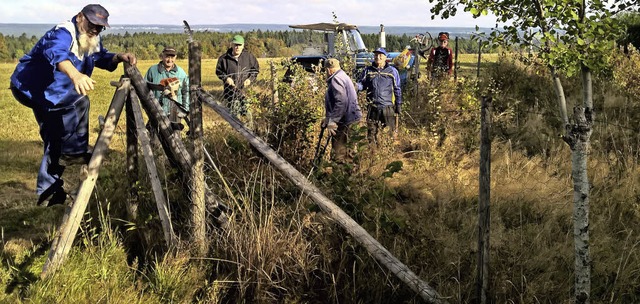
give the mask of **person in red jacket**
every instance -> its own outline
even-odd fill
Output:
[[[453,71],[453,54],[452,49],[448,47],[449,35],[447,32],[440,32],[438,35],[439,46],[437,47],[431,48],[428,59],[427,63],[427,67],[429,71],[432,80],[438,80],[449,79]]]

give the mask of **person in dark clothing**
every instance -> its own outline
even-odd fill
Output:
[[[439,46],[435,47],[430,50],[427,62],[427,67],[429,70],[432,81],[449,79],[453,71],[453,54],[451,48],[448,48],[449,34],[445,32],[441,32],[438,36]]]
[[[259,71],[259,64],[255,56],[248,52],[244,51],[244,38],[239,35],[235,35],[232,41],[232,46],[228,49],[226,53],[219,57],[216,68],[216,75],[223,81],[224,91],[223,93],[227,108],[229,108],[232,114],[243,116],[247,115],[247,111],[246,98],[243,92],[245,88],[256,81]]]
[[[325,117],[322,122],[322,127],[325,127],[331,137],[332,149],[332,159],[338,163],[344,163],[347,159],[351,158],[348,147],[347,147],[351,131],[351,126],[356,125],[358,121],[362,118],[362,113],[357,101],[357,94],[352,81],[348,75],[341,69],[339,61],[333,57],[325,61],[324,65],[328,76],[327,83],[327,90],[325,96]]]
[[[366,90],[368,103],[367,114],[368,139],[370,143],[379,144],[377,136],[378,132],[386,126],[390,126],[390,132],[395,133],[396,129],[395,120],[395,116],[401,112],[402,96],[398,71],[386,61],[387,55],[385,48],[379,48],[374,51],[374,61],[371,66],[366,67],[358,83],[358,90]]]
[[[95,80],[91,79],[92,72],[95,67],[114,72],[120,62],[136,63],[135,55],[128,53],[111,53],[104,48],[99,34],[108,26],[109,12],[99,4],[89,4],[69,21],[58,24],[44,34],[28,54],[24,55],[19,61],[11,77],[10,89],[18,102],[32,109],[40,129],[40,135],[44,144],[44,151],[38,174],[36,192],[39,196],[38,205],[48,201],[47,206],[64,203],[67,196],[62,176],[66,165],[81,162],[87,163],[91,156],[88,144],[89,136],[89,91],[94,90]]]

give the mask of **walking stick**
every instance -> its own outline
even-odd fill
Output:
[[[396,140],[397,140],[399,125],[399,115],[397,112],[395,115],[395,127],[393,137],[394,142]]]
[[[314,158],[312,162],[312,167],[316,169],[325,152],[330,140],[332,136],[331,135],[327,136],[327,139],[324,145],[322,145],[322,141],[324,133],[326,127],[321,127],[321,129],[316,147]]]

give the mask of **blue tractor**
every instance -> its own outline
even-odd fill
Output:
[[[361,70],[373,61],[373,53],[367,50],[357,26],[344,23],[313,23],[315,24],[295,25],[290,25],[289,28],[324,32],[324,41],[323,45],[317,46],[310,44],[304,48],[301,55],[293,56],[291,59],[296,63],[300,65],[307,71],[313,73],[322,69],[322,64],[325,59],[330,58],[338,58],[342,59],[346,57],[354,58],[354,77],[357,78]],[[407,45],[407,49],[400,52],[388,52],[388,59],[389,63],[397,67],[400,73],[402,84],[404,86],[410,82],[415,82],[419,77],[419,59],[413,47]],[[385,34],[383,25],[381,25],[380,38],[380,45],[384,45]],[[419,48],[425,42],[416,40],[417,36],[411,41]],[[289,79],[291,73],[286,73],[284,79]]]
[[[290,28],[324,32],[324,45],[320,46],[316,46],[310,45],[304,48],[302,54],[297,56],[293,56],[292,59],[295,63],[302,65],[306,71],[313,73],[322,68],[323,61],[328,58],[338,58],[351,57],[355,62],[355,75],[373,59],[373,54],[367,50],[357,26],[343,23],[314,23],[316,24],[296,25],[289,25]]]

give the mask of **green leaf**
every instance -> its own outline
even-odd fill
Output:
[[[389,178],[393,176],[393,174],[398,172],[402,170],[403,164],[403,162],[401,161],[394,161],[386,165],[385,171],[382,174],[383,177],[387,177]]]

